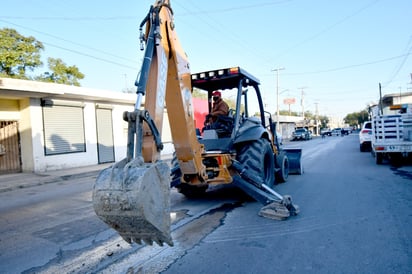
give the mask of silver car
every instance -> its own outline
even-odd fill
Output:
[[[297,128],[292,134],[292,140],[307,140],[311,139],[311,135],[309,131],[305,128]]]

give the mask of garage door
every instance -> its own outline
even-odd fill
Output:
[[[84,124],[83,103],[77,102],[71,102],[55,100],[43,100],[42,103],[44,128],[45,148],[45,156],[51,155],[71,153],[84,152],[86,151]]]
[[[115,157],[114,156],[113,127],[112,124],[112,111],[109,107],[105,108],[101,106],[96,108],[97,131],[98,155],[98,159],[99,163],[114,162]]]

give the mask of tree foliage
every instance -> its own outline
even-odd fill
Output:
[[[369,115],[367,111],[368,110],[361,110],[363,111],[351,113],[346,115],[344,118],[345,123],[349,124],[351,126],[355,126],[362,125],[364,122],[369,120]]]
[[[48,82],[52,82],[62,84],[66,84],[71,85],[80,86],[79,80],[84,78],[84,74],[80,72],[76,66],[67,66],[60,58],[54,59],[56,58],[48,58],[48,66],[51,72],[47,72],[35,78],[38,80]]]
[[[207,94],[206,92],[202,92],[201,90],[197,88],[193,88],[192,97],[203,99],[207,100],[208,98],[207,99]]]
[[[279,114],[281,115],[290,116],[300,116],[298,112],[294,111],[289,112],[288,110],[279,110]]]
[[[16,30],[8,28],[0,29],[0,76],[21,79],[32,79],[42,81],[80,86],[79,80],[83,79],[85,77],[76,66],[68,66],[59,58],[48,58],[48,67],[50,71],[36,76],[32,76],[28,75],[28,72],[40,68],[43,64],[41,60],[41,52],[44,48],[43,44],[32,36],[26,37],[18,33]]]
[[[207,97],[207,92],[201,90],[197,88],[193,88],[192,97],[201,99],[205,100],[209,99]],[[228,105],[230,110],[231,109],[236,109],[236,102],[234,99],[224,98],[224,100]],[[244,109],[243,104],[241,107],[242,111]]]
[[[42,65],[40,51],[44,49],[44,47],[42,43],[31,36],[25,37],[19,34],[16,30],[8,28],[0,29],[0,75],[6,76],[14,78],[26,79],[30,78],[26,74],[28,70],[32,71],[36,68]]]

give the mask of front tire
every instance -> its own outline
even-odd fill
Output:
[[[275,174],[274,155],[270,144],[267,139],[258,139],[258,140],[245,143],[242,143],[238,151],[237,160],[248,170],[253,172],[261,178],[262,178],[264,184],[271,188],[274,186],[275,180]]]
[[[286,154],[282,153],[278,156],[281,157],[280,164],[280,171],[279,169],[276,173],[276,181],[277,183],[286,182],[288,178],[289,172],[289,160]]]

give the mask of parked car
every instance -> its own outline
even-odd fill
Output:
[[[321,135],[324,136],[331,136],[332,134],[332,133],[331,129],[327,128],[323,128],[322,130],[321,128]]]
[[[345,136],[346,135],[348,135],[352,133],[353,128],[351,127],[342,128],[344,129]]]
[[[360,150],[361,152],[370,151],[371,149],[372,128],[372,124],[371,121],[365,121],[359,133]]]
[[[292,141],[299,140],[307,140],[311,139],[311,133],[305,128],[297,128],[292,134]]]
[[[338,136],[341,135],[342,131],[342,128],[334,128],[332,131],[332,137],[334,135]]]

